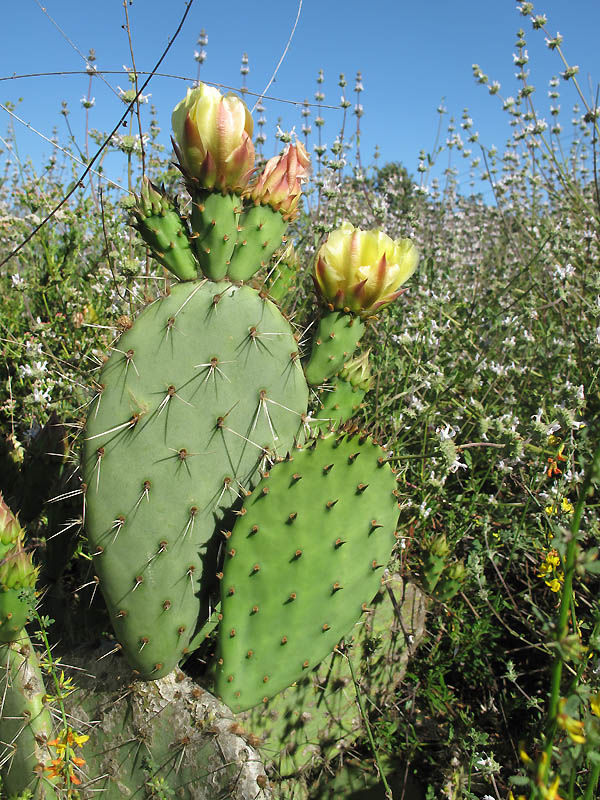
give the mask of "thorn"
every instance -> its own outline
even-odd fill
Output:
[[[376,529],[379,528],[383,527],[383,525],[379,523],[378,523],[376,519],[372,519],[371,522],[371,532]]]
[[[282,645],[286,644],[288,640],[286,636],[283,636],[281,639],[281,643]]]
[[[297,512],[293,512],[289,514],[287,521],[288,523],[292,523],[297,517]]]
[[[340,583],[336,581],[333,585],[332,588],[332,593],[334,593],[339,590],[343,588]]]
[[[367,487],[368,489],[368,484],[359,483],[356,488],[356,493],[360,493],[360,494],[366,490]]]
[[[135,591],[138,587],[139,585],[143,583],[143,576],[140,575],[135,577],[135,584],[132,591]]]
[[[230,634],[230,638],[234,638],[236,634],[235,628],[234,630],[233,627],[230,631],[229,636]]]
[[[322,631],[325,632],[330,629],[330,627],[326,622],[322,627]]]
[[[264,496],[268,494],[269,492],[269,487],[263,487],[261,494]]]
[[[372,569],[375,570],[384,566],[383,564],[379,564],[376,560],[373,560],[371,563]]]
[[[302,550],[299,549],[295,551],[294,555],[294,559],[297,559],[301,557],[302,555]]]
[[[246,658],[250,659],[253,655],[253,651],[252,650],[248,650],[246,656]]]
[[[267,683],[269,679],[269,678],[266,674],[263,678],[263,683]]]
[[[227,677],[227,681],[231,683],[233,680],[233,675],[228,675]]]
[[[171,607],[171,601],[167,599],[167,600],[164,601],[162,605],[163,610],[168,611]]]
[[[260,571],[260,565],[258,564],[254,564],[252,571],[254,573],[258,573],[256,572]]]
[[[235,594],[235,588],[236,587],[232,586],[230,587],[229,588],[227,593],[229,597]]]
[[[288,601],[292,601],[296,600],[297,596],[298,595],[294,592],[293,592],[289,594]]]
[[[328,501],[326,504],[327,509],[329,510],[335,506],[335,505],[338,501],[338,499],[332,501]]]
[[[128,611],[124,609],[120,609],[116,615],[117,618],[123,618],[127,616],[128,612]]]
[[[345,544],[345,540],[342,540],[341,538],[337,538],[339,539],[336,539],[334,544],[335,548],[338,548],[344,544]]]
[[[117,652],[122,648],[121,644],[117,643],[114,648],[102,656],[97,659],[97,662]]]
[[[228,552],[229,557],[233,558],[235,556],[236,552],[237,551],[233,548],[231,548]]]
[[[302,665],[303,670],[304,669],[308,668],[309,664],[308,660],[305,660]]]
[[[363,602],[361,606],[362,612],[367,613],[372,611],[372,609],[368,608],[366,602]]]
[[[348,458],[348,463],[353,463],[358,456],[360,455],[360,451],[358,451],[356,452],[351,454]]]
[[[255,524],[256,525],[253,525],[250,531],[250,535],[253,535],[257,533],[259,529],[259,526]]]
[[[255,604],[252,608],[251,613],[254,614],[258,613],[259,609],[260,608],[256,605]]]
[[[302,475],[298,473],[294,473],[292,476],[292,480],[295,482],[296,482],[302,478]]]
[[[139,649],[140,653],[144,648],[149,642],[149,641],[148,637],[141,637],[139,641],[141,645]]]
[[[327,475],[334,465],[333,461],[332,463],[329,464],[323,467],[323,473]]]
[[[218,572],[217,571],[216,576],[218,580],[222,580],[223,578],[223,572]]]

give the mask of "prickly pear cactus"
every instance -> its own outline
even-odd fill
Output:
[[[271,797],[261,759],[246,739],[237,733],[239,726],[225,706],[177,670],[155,682],[136,681],[123,659],[112,656],[96,662],[95,654],[78,659],[76,654],[70,662],[84,668],[78,679],[78,691],[68,698],[68,713],[88,739],[79,752],[86,763],[77,774],[82,783],[77,787],[81,800],[100,796],[106,800],[133,798],[177,797],[183,800],[212,800],[216,797],[226,797],[232,800],[266,800]]]
[[[373,383],[370,373],[368,361],[369,351],[366,351],[358,357],[347,362],[341,371],[319,389],[319,405],[316,419],[318,427],[323,429],[330,426],[348,421],[359,412],[363,399]]]
[[[226,546],[227,553],[222,578],[221,604],[222,618],[219,638],[216,692],[235,712],[249,708],[278,693],[326,657],[362,614],[376,592],[395,541],[395,529],[398,516],[394,476],[383,451],[366,437],[337,432],[312,441],[308,446],[296,448],[261,481],[245,504]]]
[[[216,572],[216,556],[208,550],[217,521],[257,478],[259,466],[285,454],[301,431],[309,395],[291,328],[274,304],[250,287],[204,281],[176,284],[169,295],[148,307],[121,338],[99,376],[101,389],[89,413],[85,437],[84,467],[88,536],[95,567],[117,636],[131,665],[146,679],[167,675],[184,653],[202,609],[203,591]]]
[[[18,639],[0,647],[0,695],[2,699],[2,708],[0,716],[0,771],[4,791],[8,797],[26,791],[34,792],[36,800],[56,800],[59,796],[45,768],[52,758],[52,752],[47,743],[51,739],[52,721],[50,712],[44,703],[45,690],[36,654],[26,633],[23,628]]]
[[[260,749],[276,780],[281,781],[283,795],[292,797],[301,775],[310,769],[329,763],[352,748],[357,738],[365,732],[356,701],[356,692],[348,662],[351,658],[361,693],[376,707],[383,707],[392,700],[403,678],[408,660],[423,638],[426,610],[426,598],[414,584],[406,583],[397,575],[385,575],[378,591],[365,614],[345,638],[347,648],[333,654],[287,689],[261,705],[237,715],[243,728],[261,738]]]

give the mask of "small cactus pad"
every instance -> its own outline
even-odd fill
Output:
[[[395,478],[382,450],[364,436],[330,434],[292,452],[291,456],[260,482],[246,502],[230,539],[221,583],[222,619],[219,634],[219,656],[216,679],[217,694],[235,711],[247,709],[280,692],[325,658],[355,623],[377,591],[383,571],[392,550],[398,513],[395,495]]]
[[[198,274],[198,266],[190,245],[186,224],[177,211],[173,202],[166,194],[151,183],[148,179],[144,178],[141,194],[133,210],[133,224],[152,251],[155,258],[181,280],[195,280]]]
[[[86,427],[83,470],[86,487],[86,524],[91,553],[113,624],[128,661],[144,678],[155,679],[169,672],[183,654],[196,626],[206,588],[217,572],[215,552],[206,549],[223,515],[257,478],[260,465],[285,454],[301,431],[308,393],[291,328],[274,304],[249,287],[205,281],[177,284],[168,296],[148,307],[119,341],[99,376],[101,390],[91,405]]]
[[[205,276],[216,282],[225,278],[236,242],[237,230],[237,223],[241,201],[237,196],[229,194],[209,193],[202,192],[194,197],[192,204],[191,224],[197,256]]]
[[[320,321],[313,343],[313,347],[310,359],[305,368],[305,373],[308,383],[312,385],[318,385],[339,372],[352,355],[365,329],[365,325],[360,318],[350,313],[337,311],[325,314]]]
[[[267,205],[257,205],[250,208],[239,217],[237,242],[228,271],[229,278],[235,281],[248,280],[262,266],[266,265],[275,251],[281,244],[283,235],[288,225],[280,213]]]
[[[323,429],[349,420],[359,411],[366,392],[359,386],[353,386],[351,382],[339,376],[336,376],[319,390],[319,407],[314,417],[314,421]]]

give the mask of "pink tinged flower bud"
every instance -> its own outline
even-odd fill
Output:
[[[176,149],[182,168],[206,189],[234,192],[242,191],[246,187],[254,166],[255,153],[252,140],[253,122],[250,113],[242,100],[233,94],[222,95],[216,88],[201,83],[196,89],[189,89],[186,96],[175,108],[172,115],[172,124],[176,145]]]
[[[302,184],[308,180],[310,168],[310,159],[304,147],[299,141],[294,144],[288,144],[281,156],[272,157],[267,163],[262,173],[254,184],[248,188],[246,194],[257,204],[270,205],[274,210],[279,211],[286,220],[294,219],[298,212],[298,205],[302,190]]]
[[[409,239],[393,240],[381,231],[361,231],[345,221],[340,228],[332,232],[317,254],[314,277],[316,288],[329,305],[338,310],[349,310],[362,316],[371,315],[394,300],[403,292],[399,288],[415,271],[419,257],[417,249]]]
[[[17,542],[17,540],[23,537],[23,531],[14,515],[6,503],[0,492],[0,545],[11,545]]]

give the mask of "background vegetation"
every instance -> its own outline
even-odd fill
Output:
[[[546,34],[545,19],[521,3],[522,23],[557,53],[557,76],[550,76],[551,120],[540,119],[527,78],[526,33],[518,31],[516,49],[522,87],[515,98],[501,97],[498,87],[474,65],[474,78],[505,108],[510,137],[502,154],[479,142],[468,114],[442,132],[432,153],[422,153],[418,175],[411,177],[400,163],[363,165],[359,146],[362,117],[360,74],[344,107],[343,124],[333,146],[325,149],[319,112],[319,85],[300,135],[313,152],[313,179],[292,237],[302,268],[290,306],[299,327],[307,323],[312,312],[311,261],[325,234],[345,219],[362,228],[380,227],[392,237],[412,236],[421,251],[420,266],[405,295],[368,328],[376,384],[359,419],[393,451],[401,476],[402,536],[395,557],[401,574],[421,584],[432,597],[426,637],[392,706],[369,709],[378,754],[401,762],[406,776],[414,773],[429,798],[593,797],[600,768],[600,652],[598,495],[591,470],[600,436],[600,198],[597,163],[599,129],[597,99],[581,92],[575,68],[564,62],[559,40]],[[59,421],[70,430],[68,449],[61,453],[74,511],[57,529],[80,535],[74,557],[85,563],[86,549],[75,466],[79,434],[94,387],[94,374],[119,328],[166,285],[164,271],[149,260],[127,221],[131,197],[92,171],[58,212],[13,256],[14,250],[76,183],[82,167],[54,151],[40,168],[21,156],[12,122],[6,134],[0,188],[0,288],[1,298],[0,422],[4,490],[10,488],[12,472],[25,460],[39,457],[46,423]],[[155,110],[136,103],[127,117],[128,129],[112,138],[108,149],[121,154],[130,191],[136,191],[143,173],[172,187],[179,178],[159,144]],[[35,543],[42,545],[57,531],[51,504],[31,503],[20,510]],[[487,177],[494,201],[459,191],[457,163]],[[572,102],[570,146],[567,151],[559,102],[563,91]],[[90,131],[86,144],[74,142],[69,154],[84,157],[106,134]],[[433,162],[448,157],[444,183],[427,178]],[[130,73],[132,97],[137,91],[136,74]],[[263,123],[257,125],[258,150]]]

